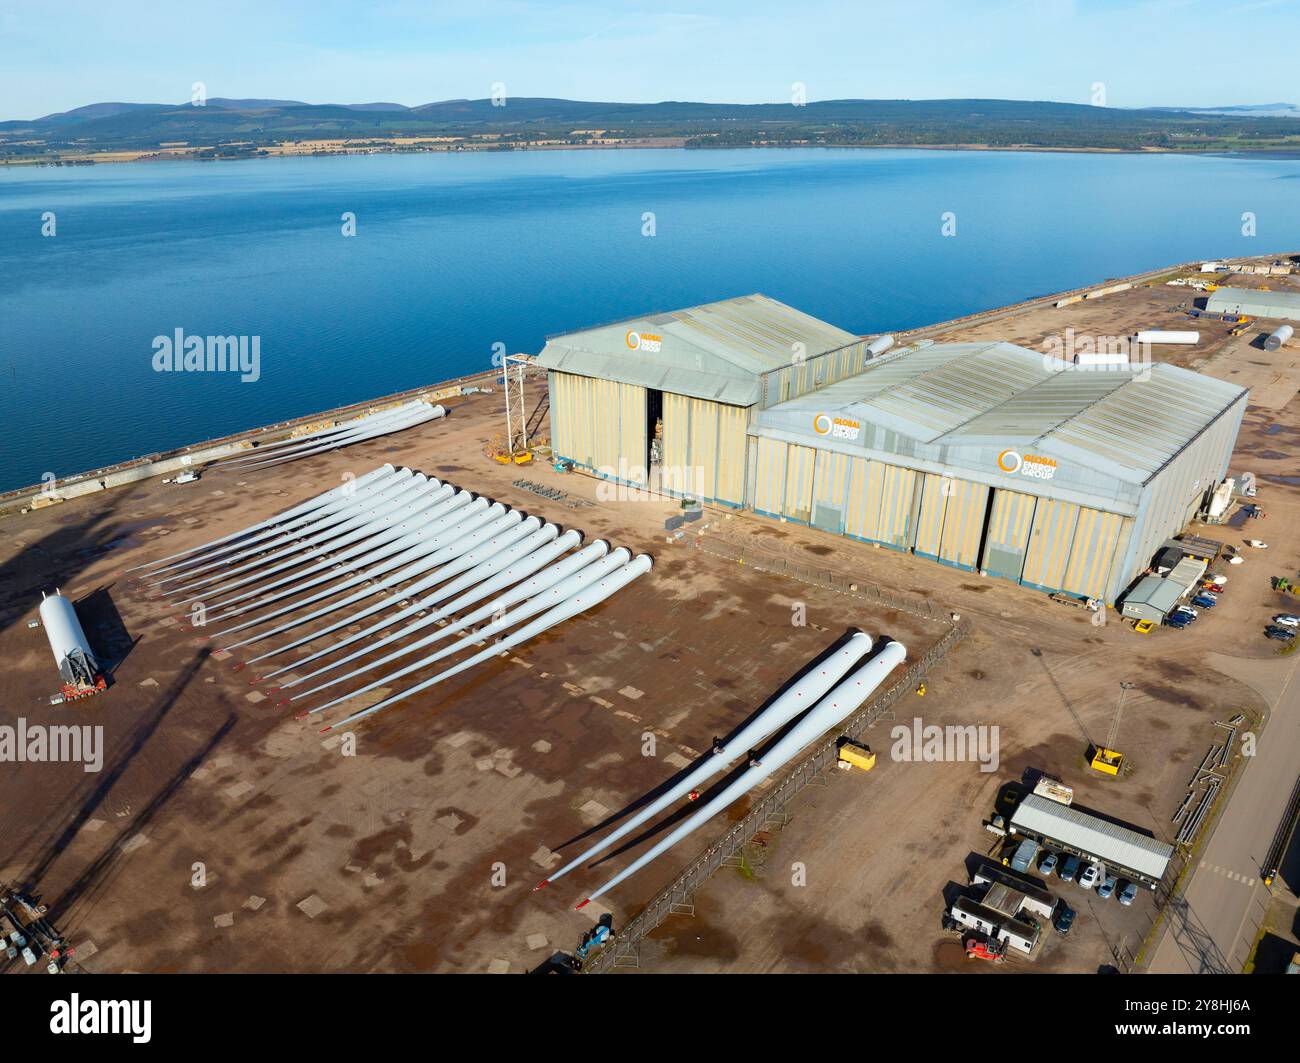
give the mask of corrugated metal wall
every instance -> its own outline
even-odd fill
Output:
[[[789,444],[786,462],[786,483],[782,513],[786,517],[807,523],[811,522],[813,479],[816,451],[810,447]]]
[[[802,395],[860,372],[866,363],[869,341],[862,340],[833,351],[807,358],[799,363],[763,374],[761,383],[762,395],[761,404],[765,407]]]
[[[1034,496],[1007,490],[995,490],[994,494],[981,569],[994,576],[1019,581],[1024,567],[1026,551],[1033,520],[1036,500]]]
[[[848,486],[844,509],[844,530],[846,534],[871,542],[878,542],[897,548],[906,548],[911,545],[912,532],[911,511],[920,476],[916,471],[856,457],[850,459]]]
[[[685,494],[708,501],[716,501],[738,506],[744,504],[745,460],[747,441],[748,409],[669,393],[663,393],[664,444],[664,490],[672,494]]]
[[[642,387],[551,371],[549,377],[552,450],[558,456],[567,458],[608,478],[626,480],[641,485],[645,484],[647,445],[646,422],[646,391]]]
[[[764,437],[757,439],[758,446],[751,449],[751,480],[753,496],[752,503],[754,509],[769,515],[780,516],[785,492],[786,460],[789,444]]]
[[[927,472],[923,478],[919,515],[914,549],[917,554],[971,570],[976,569],[990,490],[984,485]]]
[[[1077,505],[1059,500],[1040,498],[1035,511],[1022,577],[1023,583],[1051,591],[1063,589],[1063,580],[1079,510]]]
[[[845,502],[849,487],[849,473],[850,457],[839,453],[825,451],[817,453],[814,479],[812,523],[820,529],[837,534],[842,533],[845,527]]]
[[[922,474],[920,506],[914,549],[918,555],[937,560],[940,554],[945,504],[944,487],[946,477],[931,473]]]
[[[987,486],[963,480],[949,480],[946,489],[946,499],[940,555],[942,561],[972,571],[977,567],[990,491]]]
[[[1132,521],[1116,514],[1080,507],[1068,561],[1060,588],[1069,592],[1086,597],[1105,598],[1110,575],[1117,556],[1122,558]]]
[[[1139,573],[1149,565],[1156,550],[1167,539],[1182,531],[1187,522],[1187,513],[1212,485],[1216,484],[1226,475],[1246,403],[1245,397],[1223,414],[1183,451],[1170,461],[1147,485],[1137,520],[1126,550],[1116,565],[1113,579],[1108,589],[1108,598],[1118,597]]]

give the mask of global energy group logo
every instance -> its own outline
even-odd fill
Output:
[[[1010,475],[1017,475],[1044,480],[1051,480],[1059,466],[1055,459],[1039,455],[1023,454],[1009,448],[1000,452],[997,458],[997,465],[1001,471]]]
[[[861,423],[853,419],[830,415],[825,413],[819,413],[814,416],[813,425],[814,430],[818,435],[850,440],[855,440],[859,437],[861,430]]]
[[[651,353],[658,353],[661,349],[662,341],[660,335],[649,333],[642,333],[635,330],[629,330],[625,336],[626,345],[632,350],[639,350]]]

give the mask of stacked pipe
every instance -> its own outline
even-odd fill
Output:
[[[416,400],[284,440],[259,446],[250,454],[242,455],[219,463],[219,467],[245,469],[261,468],[336,449],[358,442],[383,436],[446,416],[445,408]]]
[[[795,682],[761,712],[726,741],[720,743],[694,767],[618,827],[535,887],[538,891],[576,869],[687,795],[694,795],[700,785],[731,767],[738,758],[748,757],[748,766],[740,775],[651,848],[581,901],[578,909],[628,879],[788,763],[813,741],[841,723],[864,703],[907,654],[903,644],[890,640],[882,645],[863,663],[873,646],[870,637],[859,631]],[[751,752],[795,720],[794,725],[759,758]]]
[[[431,666],[499,634],[500,642],[332,725],[337,726],[367,717],[491,658],[602,602],[650,569],[652,560],[598,540],[578,550],[582,536],[420,474],[388,465],[241,531],[137,568],[160,596],[200,614],[203,627],[215,622],[220,629],[211,637],[233,651],[285,636],[236,668],[300,650],[297,658],[272,670],[267,680],[312,663],[312,672],[283,680],[285,706],[351,681],[486,622],[472,637],[454,640],[389,673],[298,714],[315,715],[405,676],[428,672]],[[307,645],[344,628],[355,630],[310,653]],[[338,671],[400,640],[409,640],[376,660]]]

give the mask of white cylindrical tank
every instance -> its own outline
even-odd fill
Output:
[[[1264,349],[1267,351],[1276,351],[1292,337],[1293,333],[1293,327],[1288,324],[1283,324],[1267,337],[1264,342]]]
[[[884,353],[894,346],[895,340],[892,335],[885,335],[877,338],[870,343],[867,348],[870,357],[874,358]]]
[[[1199,342],[1199,331],[1144,330],[1137,333],[1134,341],[1140,344],[1164,344],[1193,345]]]
[[[39,609],[39,615],[52,649],[56,663],[65,682],[93,684],[98,667],[73,605],[69,600],[56,590],[55,594],[44,596]]]

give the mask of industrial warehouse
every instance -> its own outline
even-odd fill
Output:
[[[1164,363],[1076,367],[1008,342],[919,343],[895,349],[889,336],[868,342],[758,294],[551,338],[537,360],[548,370],[554,455],[609,479],[749,510],[1051,592],[1114,603],[1149,564],[1156,549],[1195,518],[1225,475],[1246,405],[1247,389]]]
[[[1300,320],[1300,292],[1226,287],[1220,287],[1208,297],[1205,308],[1209,313],[1231,314],[1270,319]]]

